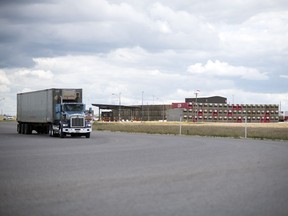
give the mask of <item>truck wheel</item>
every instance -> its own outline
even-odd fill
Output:
[[[25,124],[25,134],[32,134],[32,128],[30,124]]]
[[[90,138],[90,133],[87,133],[86,136],[86,138]]]
[[[21,123],[20,128],[20,132],[21,134],[25,134],[25,124]]]
[[[55,136],[54,132],[53,127],[51,124],[49,127],[49,136],[54,137]]]
[[[65,138],[66,135],[63,131],[61,127],[60,132],[60,138]]]
[[[20,124],[17,124],[17,133],[20,134],[21,132],[21,128]]]
[[[24,129],[23,134],[28,134],[28,124],[24,124]]]

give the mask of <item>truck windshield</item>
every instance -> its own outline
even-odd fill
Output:
[[[70,111],[79,112],[83,112],[84,110],[84,105],[82,104],[65,104],[64,107],[64,111]]]

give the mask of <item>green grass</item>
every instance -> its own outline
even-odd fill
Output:
[[[113,123],[95,122],[93,126],[93,130],[99,130],[114,131],[134,133],[161,134],[170,134],[179,135],[180,129],[180,123],[162,123],[158,122],[156,123],[152,122],[134,123]],[[227,137],[240,138],[245,137],[245,133],[244,124],[235,124],[233,125],[224,123],[220,124],[191,124],[183,123],[181,130],[183,135],[190,135],[220,137]],[[282,126],[277,123],[271,124],[247,125],[247,138],[261,139],[282,140],[288,140],[288,128],[286,123]]]

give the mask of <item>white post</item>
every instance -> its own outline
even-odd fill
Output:
[[[245,140],[247,137],[247,116],[245,116]]]
[[[143,103],[144,91],[142,91],[142,104],[141,108],[142,106],[141,111],[141,124],[143,121],[143,117],[144,113],[143,115],[144,110]]]
[[[119,94],[119,104],[118,117],[120,123],[121,120],[121,91]]]
[[[182,115],[180,115],[180,122],[179,131],[179,135],[182,135]]]
[[[195,107],[194,116],[195,114],[194,118],[194,121],[197,122],[198,122],[198,108],[197,99],[198,91],[200,90],[196,90],[195,94],[196,98],[195,103],[196,106]]]

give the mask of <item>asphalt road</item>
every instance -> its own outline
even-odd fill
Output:
[[[65,215],[134,216],[146,215],[164,216],[211,215],[216,216],[235,215],[288,216],[288,142],[221,138],[208,138],[188,136],[154,135],[101,132],[93,132],[90,139],[82,138],[53,138],[46,135],[21,135],[16,133],[16,122],[0,122],[0,216],[14,215],[41,216]]]

